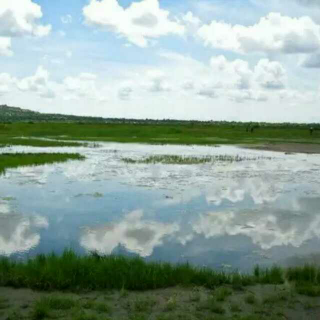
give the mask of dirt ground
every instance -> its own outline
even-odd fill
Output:
[[[253,287],[241,288],[222,287],[215,290],[207,290],[203,288],[177,288],[140,292],[117,291],[70,293],[54,292],[38,292],[26,289],[0,288],[0,319],[16,320],[21,319],[33,319],[37,320],[46,319],[97,320],[103,319],[130,320],[143,320],[147,319],[162,320],[186,320],[199,319],[212,320],[239,319],[243,320],[270,319],[316,320],[320,319],[320,298],[310,298],[298,295],[290,288],[285,286],[263,285],[257,285]]]
[[[272,144],[254,145],[250,145],[244,146],[245,148],[259,150],[273,151],[289,153],[297,153],[316,154],[320,154],[320,144],[314,144],[292,143],[281,143],[279,144]]]

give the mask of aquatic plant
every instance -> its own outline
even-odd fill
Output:
[[[82,160],[86,158],[80,154],[74,153],[15,153],[11,154],[9,153],[5,153],[0,155],[0,175],[4,173],[6,169],[12,168],[16,168],[26,166],[35,166],[63,162],[70,160]]]
[[[216,155],[198,156],[162,155],[153,155],[141,159],[127,158],[121,158],[122,161],[128,164],[153,164],[157,163],[168,164],[181,164],[186,165],[199,164],[221,162],[227,162],[231,163],[236,162],[248,161],[269,160],[273,159],[270,157],[265,157],[261,156],[257,157],[252,157],[236,155],[235,156],[231,155]]]

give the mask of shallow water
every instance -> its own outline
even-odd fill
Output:
[[[317,261],[320,245],[320,155],[292,155],[263,151],[247,150],[229,146],[213,147],[191,146],[154,146],[138,144],[111,144],[101,144],[101,148],[45,148],[51,152],[79,152],[88,158],[84,161],[73,161],[61,164],[21,168],[7,171],[0,179],[0,254],[18,258],[22,258],[53,251],[60,252],[67,248],[72,248],[80,254],[95,250],[103,254],[139,255],[148,260],[179,262],[189,262],[197,265],[228,269],[250,270],[255,264],[270,265],[275,263],[284,265],[302,263],[308,260]],[[271,157],[273,160],[264,160],[193,165],[127,164],[120,160],[124,157],[139,158],[155,154],[198,155],[238,155],[248,157]],[[12,147],[0,150],[0,152],[43,152],[44,148]]]

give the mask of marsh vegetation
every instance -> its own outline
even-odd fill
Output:
[[[254,274],[224,273],[202,268],[196,268],[189,265],[172,265],[165,263],[147,263],[140,259],[111,256],[100,256],[96,254],[81,257],[70,251],[66,251],[62,256],[50,255],[40,255],[25,262],[15,262],[7,258],[1,258],[0,266],[0,315],[8,319],[22,319],[39,320],[52,318],[67,319],[123,319],[127,320],[136,319],[172,320],[177,319],[244,319],[299,319],[307,314],[309,319],[318,319],[315,311],[319,306],[319,294],[315,297],[299,290],[301,283],[306,287],[319,286],[320,268],[313,266],[285,269],[275,267],[268,269],[256,268]],[[15,290],[5,287],[42,289],[41,291]]]
[[[226,162],[230,163],[237,162],[249,161],[268,160],[272,160],[272,157],[262,157],[264,156],[256,157],[249,157],[237,155],[234,156],[230,155],[219,155],[197,156],[191,156],[169,155],[153,155],[141,159],[127,158],[122,158],[122,161],[128,164],[154,164],[158,163],[167,164],[182,164],[186,165],[199,164],[211,163],[220,162]]]
[[[85,157],[79,154],[75,153],[4,153],[0,155],[0,174],[5,173],[6,169],[12,168],[16,168],[26,166],[35,166],[54,163],[65,162],[69,160],[84,160]]]

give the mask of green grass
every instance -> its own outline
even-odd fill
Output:
[[[86,146],[88,145],[84,143],[72,142],[71,141],[67,142],[52,140],[46,140],[30,138],[20,138],[8,137],[4,137],[0,135],[0,147],[18,146],[22,146],[43,147],[75,147]]]
[[[224,287],[219,287],[214,293],[214,295],[216,299],[218,302],[222,302],[226,301],[227,298],[232,295],[232,290],[228,288]]]
[[[253,305],[257,303],[257,301],[256,297],[252,294],[248,294],[245,298],[245,302],[248,304]]]
[[[226,144],[244,144],[267,143],[295,142],[304,143],[320,143],[320,131],[315,131],[311,137],[308,125],[300,126],[282,126],[269,124],[257,129],[254,133],[246,132],[247,125],[235,125],[231,123],[217,124],[204,124],[198,123],[176,124],[91,124],[65,123],[14,123],[0,125],[0,141],[4,139],[10,139],[15,137],[44,138],[44,137],[57,139],[70,140],[104,141],[121,142],[135,142],[159,144],[185,144],[189,145],[196,144],[203,145]]]
[[[198,309],[201,310],[207,310],[213,313],[220,314],[225,314],[226,312],[226,311],[220,303],[216,301],[215,297],[213,296],[209,297],[208,298],[208,299],[199,304]]]
[[[181,164],[186,165],[199,164],[219,162],[231,162],[229,163],[236,162],[248,161],[265,160],[270,160],[273,158],[267,157],[245,157],[237,155],[235,156],[225,155],[203,156],[190,156],[168,155],[154,155],[146,158],[140,159],[126,158],[122,158],[122,161],[128,164],[153,164],[157,163],[168,164]]]
[[[85,156],[75,153],[33,153],[35,154],[29,153],[18,153],[12,154],[7,153],[3,154],[0,154],[0,175],[5,173],[6,169],[12,168],[16,168],[26,166],[35,166],[54,163],[63,162],[70,160],[83,160]]]
[[[242,281],[243,285],[254,283],[256,277],[248,275],[236,275],[204,268],[197,268],[193,267],[188,264],[174,265],[167,263],[148,263],[138,258],[130,259],[125,257],[115,256],[111,256],[101,257],[97,255],[79,256],[71,251],[65,251],[63,255],[59,256],[54,254],[48,255],[40,255],[33,259],[23,262],[14,261],[7,258],[0,258],[0,286],[26,287],[28,288],[46,290],[75,290],[80,288],[92,290],[105,289],[142,290],[173,287],[179,285],[188,286],[192,285],[213,288],[220,285],[233,283],[233,278]]]
[[[97,302],[96,302],[92,300],[89,300],[82,305],[84,309],[89,309],[97,311],[99,313],[111,313],[111,308],[107,303]]]
[[[275,266],[270,269],[256,268],[253,274],[228,273],[207,268],[194,267],[188,264],[181,264],[175,265],[168,263],[147,262],[139,258],[130,258],[119,256],[100,256],[96,254],[80,256],[67,249],[62,255],[40,255],[23,262],[4,257],[0,258],[0,286],[20,287],[43,290],[96,290],[115,289],[123,291],[130,290],[148,290],[180,286],[191,287],[189,286],[203,287],[214,290],[212,297],[216,302],[224,302],[232,293],[231,289],[235,284],[245,286],[259,284],[282,284],[286,281],[293,282],[301,293],[316,296],[320,295],[319,284],[314,280],[318,281],[319,268],[310,266],[286,270]],[[153,301],[137,300],[133,308],[135,312],[142,312],[145,306],[151,306]],[[55,304],[60,307],[64,304],[56,299],[45,303],[51,307]],[[285,301],[287,293],[283,292],[276,295],[275,299]],[[193,300],[196,301],[200,300],[200,296],[196,296]],[[92,308],[96,308],[96,304],[92,302]]]

